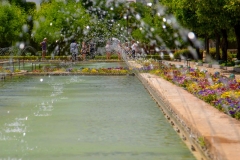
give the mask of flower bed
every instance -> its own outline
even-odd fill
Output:
[[[130,70],[126,68],[98,68],[100,69],[92,68],[84,68],[80,69],[72,68],[62,68],[47,66],[44,67],[40,69],[34,70],[33,69],[33,73],[50,73],[48,72],[55,73],[67,73],[65,72],[74,73],[91,74],[122,74],[129,74],[130,72]]]
[[[185,89],[199,98],[210,104],[219,110],[227,114],[236,119],[240,119],[240,80],[236,80],[234,74],[229,77],[222,76],[218,71],[213,74],[209,73],[206,71],[200,71],[199,69],[195,69],[186,67],[176,67],[175,65],[160,63],[158,69],[154,69],[149,72],[156,75],[157,75]]]

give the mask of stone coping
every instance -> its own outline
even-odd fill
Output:
[[[138,76],[145,80],[150,87],[154,89],[164,102],[169,106],[168,110],[172,110],[171,111],[172,116],[176,118],[180,125],[185,129],[188,134],[189,138],[197,143],[191,145],[199,145],[197,147],[201,149],[207,159],[216,160],[235,160],[239,159],[240,155],[240,121],[237,120],[219,111],[212,106],[196,97],[188,92],[182,88],[175,85],[157,76],[146,73],[142,73]],[[200,144],[200,139],[204,140],[204,146]],[[200,158],[201,160],[206,158]]]

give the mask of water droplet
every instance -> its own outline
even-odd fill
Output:
[[[25,46],[24,42],[23,44],[22,42],[19,46],[20,49],[23,49]]]
[[[152,5],[152,3],[147,3],[147,6],[151,7]]]
[[[27,33],[28,31],[29,30],[27,25],[26,24],[22,26],[22,28],[23,32]]]
[[[189,32],[188,34],[188,38],[191,39],[195,39],[195,34],[193,32]]]
[[[136,19],[140,20],[141,18],[141,17],[138,13],[136,16]]]

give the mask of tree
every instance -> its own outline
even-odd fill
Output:
[[[24,11],[19,7],[13,4],[13,5],[8,4],[2,5],[4,4],[0,4],[0,25],[1,23],[0,30],[0,38],[1,36],[0,43],[1,47],[7,47],[13,45],[17,42],[22,41],[27,34],[28,28],[26,21],[26,15]]]
[[[202,0],[201,2],[197,2],[197,11],[198,19],[200,23],[207,23],[212,33],[214,30],[216,37],[216,50],[218,51],[219,44],[218,43],[221,35],[222,39],[221,47],[222,49],[222,60],[227,61],[228,38],[228,31],[230,30],[231,26],[229,18],[230,14],[229,13],[225,8],[226,2],[229,0],[222,0],[218,1],[214,0]],[[217,54],[217,60],[219,60],[220,59],[219,54],[218,52]]]
[[[240,1],[232,0],[228,0],[225,6],[223,7],[230,13],[229,16],[230,16],[229,19],[230,20],[235,32],[237,44],[237,59],[240,60],[240,11],[239,13],[240,7]]]
[[[203,30],[202,26],[198,21],[197,15],[196,12],[196,5],[195,1],[187,0],[181,0],[183,1],[175,0],[165,0],[161,1],[161,3],[168,8],[166,12],[169,14],[173,14],[176,18],[180,25],[175,25],[175,32],[179,32],[178,33],[182,39],[183,41],[187,42],[193,47],[196,49],[196,53],[192,53],[195,58],[201,58],[201,55],[199,49],[200,46],[198,40],[197,42],[196,38],[192,39],[188,37],[188,33],[193,32],[194,32],[196,37],[202,36],[203,34],[202,30]]]
[[[65,3],[61,1],[57,1],[53,0],[50,2],[45,3],[47,2],[41,4],[41,9],[37,12],[35,14],[34,18],[35,22],[34,24],[33,35],[34,39],[36,42],[40,42],[45,36],[48,40],[48,44],[55,44],[56,39],[61,41],[63,52],[68,51],[68,46],[69,42],[73,39],[81,40],[88,31],[87,26],[91,26],[90,16],[86,13],[86,11],[82,6],[80,2],[69,2]]]

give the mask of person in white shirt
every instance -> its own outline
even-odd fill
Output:
[[[134,41],[132,41],[132,47],[131,45],[132,55],[133,60],[135,57],[136,52],[137,48],[137,43]]]
[[[74,39],[70,45],[70,52],[72,55],[72,61],[76,61],[77,60],[77,56],[79,51],[79,49],[78,45]]]

